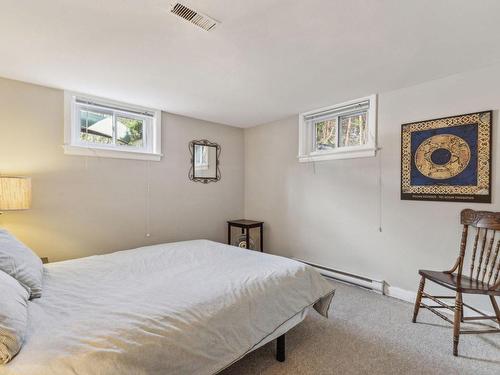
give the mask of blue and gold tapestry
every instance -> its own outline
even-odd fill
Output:
[[[401,199],[408,200],[453,201],[491,203],[491,135],[492,111],[481,112],[426,121],[402,124],[401,147]]]

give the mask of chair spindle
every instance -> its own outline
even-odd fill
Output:
[[[482,275],[481,282],[484,283],[485,276],[486,276],[489,263],[492,250],[496,234],[496,230],[493,230],[488,246],[485,258],[484,266],[483,267],[483,271]]]
[[[498,239],[497,242],[495,253],[493,258],[492,261],[488,278],[488,283],[489,285],[493,274],[493,272],[494,272],[497,259],[500,249],[500,239]],[[494,279],[493,281],[495,281]]]
[[[474,277],[473,276],[474,267],[477,248],[478,243],[480,234],[480,228],[476,228],[476,233],[474,241],[472,257],[470,268],[470,278]]]
[[[500,281],[499,277],[500,271],[500,260],[497,265],[496,271],[494,284],[495,284]]]
[[[486,247],[487,238],[488,234],[488,229],[486,229],[484,235],[482,243],[478,266],[476,272],[476,279],[479,280],[480,270],[481,272],[481,267],[483,259],[484,252]]]

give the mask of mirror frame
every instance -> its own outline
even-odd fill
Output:
[[[191,156],[191,164],[188,176],[191,181],[204,183],[205,184],[212,182],[218,182],[221,178],[220,165],[220,161],[221,147],[219,144],[203,139],[201,140],[194,140],[189,143],[189,149]],[[194,154],[196,145],[214,147],[216,148],[216,177],[195,177],[195,164],[194,166],[195,161]]]

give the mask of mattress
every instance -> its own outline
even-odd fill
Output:
[[[29,302],[29,327],[23,348],[13,360],[0,368],[0,375],[41,375],[78,374],[82,375],[149,374],[214,374],[261,345],[278,336],[302,319],[308,306],[313,306],[325,316],[334,291],[331,285],[311,267],[286,258],[250,251],[206,240],[197,240],[151,246],[45,265],[44,276],[43,297]]]

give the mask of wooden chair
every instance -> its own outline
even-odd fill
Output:
[[[463,227],[459,256],[451,270],[442,272],[425,270],[419,270],[421,278],[414,309],[413,322],[416,320],[420,307],[427,309],[453,325],[453,355],[458,356],[459,334],[490,333],[498,333],[500,329],[468,330],[460,330],[460,323],[466,321],[490,319],[500,325],[500,310],[494,296],[500,296],[500,258],[499,254],[500,246],[500,212],[475,211],[470,209],[466,209],[461,212],[461,223]],[[475,308],[463,302],[462,294],[488,295],[496,316],[489,316]],[[455,296],[432,296],[423,291],[427,279],[451,290],[455,291]],[[436,310],[443,308],[451,310],[454,314],[454,321]],[[464,317],[463,312],[464,305],[480,315],[477,316]],[[436,305],[432,306],[422,303],[422,299],[431,299]],[[455,299],[454,306],[444,303],[441,299]],[[470,262],[466,256],[467,248],[471,248]],[[471,231],[471,241],[467,240]],[[468,242],[472,242],[472,246],[468,246]],[[472,227],[476,230],[468,230]]]

